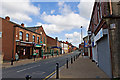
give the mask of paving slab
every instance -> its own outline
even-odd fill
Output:
[[[60,71],[60,79],[64,78],[62,79],[66,78],[67,79],[71,78],[70,79],[74,78],[72,79],[77,78],[75,79],[79,78],[78,79],[82,78],[80,79],[84,78],[88,79],[86,78],[91,79],[89,78],[93,79],[104,78],[103,80],[105,79],[109,79],[109,77],[98,67],[97,66],[97,65],[88,58],[85,58],[81,56],[74,62],[73,63],[72,65],[69,61],[69,67],[67,70],[65,65],[64,68],[63,67]],[[56,78],[56,73],[55,75],[51,78]]]

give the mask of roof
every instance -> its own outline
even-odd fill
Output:
[[[26,28],[35,32],[35,31],[41,27],[42,26],[37,26],[35,27],[26,27]]]
[[[26,30],[32,32],[36,34],[40,35],[42,35],[36,32],[31,29],[29,29],[29,27],[23,27],[20,25],[11,21],[8,21],[5,19],[1,17],[0,16],[1,19],[6,20],[8,22],[9,22],[16,25],[13,27],[18,27]],[[37,26],[35,27],[30,27],[32,28],[38,28],[42,26]]]

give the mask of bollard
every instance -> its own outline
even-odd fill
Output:
[[[75,55],[74,57],[74,62],[75,60]]]
[[[59,63],[56,63],[56,79],[59,79]]]
[[[73,62],[72,56],[71,55],[71,65]]]
[[[30,80],[32,77],[33,76],[27,75],[26,78],[26,80]]]
[[[12,65],[13,65],[13,61],[14,61],[12,57],[11,64]]]
[[[36,57],[34,54],[34,60],[35,62],[35,57]]]
[[[68,70],[68,57],[66,63],[66,67]]]

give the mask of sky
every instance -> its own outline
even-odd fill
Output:
[[[2,17],[9,16],[11,21],[12,21],[18,24],[24,23],[25,25],[25,27],[29,27],[40,26],[42,25],[47,35],[53,37],[53,38],[58,37],[59,40],[66,41],[68,37],[68,42],[69,42],[78,47],[81,41],[81,26],[83,27],[82,30],[83,36],[84,38],[87,34],[87,30],[89,26],[91,15],[94,3],[94,0],[93,0],[90,2],[89,0],[83,1],[84,0],[70,1],[71,2],[66,1],[62,1],[62,0],[58,2],[59,1],[53,1],[49,2],[49,0],[45,2],[39,0],[35,2],[36,1],[24,0],[4,0],[1,2],[0,0],[0,17]]]

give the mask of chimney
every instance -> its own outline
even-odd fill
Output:
[[[55,37],[55,40],[58,41],[58,37]]]
[[[7,16],[4,18],[8,21],[10,21],[10,17],[8,16]]]
[[[21,26],[24,27],[24,23],[22,23]]]

